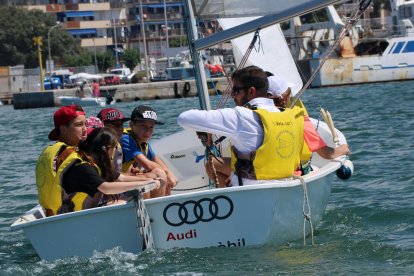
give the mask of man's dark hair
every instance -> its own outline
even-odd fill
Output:
[[[269,87],[267,76],[265,72],[260,68],[256,66],[250,66],[237,70],[233,73],[232,78],[233,83],[237,81],[244,87],[248,88],[249,87],[255,87],[257,92],[257,96],[262,97],[267,97],[268,85]]]

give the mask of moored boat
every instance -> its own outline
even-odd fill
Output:
[[[103,97],[93,98],[95,97],[85,97],[85,98],[66,96],[59,96],[58,99],[60,103],[60,105],[64,106],[73,104],[81,106],[105,106],[107,103],[107,98]]]
[[[344,23],[348,19],[342,20],[333,6],[329,6],[325,10],[327,20],[322,22],[305,23],[297,19],[290,19],[290,27],[284,31],[285,35],[290,42],[291,51],[303,74],[304,79],[307,80],[323,61],[324,65],[311,83],[311,87],[320,87],[379,82],[409,80],[414,79],[414,51],[413,42],[414,27],[410,18],[403,17],[403,13],[397,10],[411,9],[410,4],[399,1],[393,1],[395,15],[391,18],[383,18],[367,23],[363,21],[356,27],[351,29],[349,33],[349,44],[345,44],[330,56],[326,58],[328,48],[335,42]]]

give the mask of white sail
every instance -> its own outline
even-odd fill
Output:
[[[260,30],[260,36],[261,48],[257,50],[253,50],[250,54],[247,62],[245,66],[254,65],[258,66],[265,70],[270,72],[282,78],[288,82],[295,85],[291,88],[294,96],[302,87],[302,81],[283,34],[278,24]],[[253,37],[253,34],[249,34],[231,40],[236,64],[239,65],[249,46]],[[256,17],[245,17],[243,18],[233,18],[219,19],[218,22],[224,30],[229,29],[236,26],[258,18]]]

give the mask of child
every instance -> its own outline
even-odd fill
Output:
[[[123,162],[122,171],[135,170],[137,167],[143,174],[150,173],[155,174],[155,177],[159,177],[166,181],[167,186],[162,186],[160,189],[151,191],[151,198],[158,197],[170,194],[170,189],[176,185],[178,181],[176,177],[161,159],[157,156],[148,142],[152,135],[156,124],[160,125],[164,124],[157,120],[157,114],[151,107],[145,106],[138,106],[132,112],[130,120],[130,129],[126,129],[121,139],[121,144],[124,158]]]

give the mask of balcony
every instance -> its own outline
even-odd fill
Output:
[[[166,37],[165,32],[163,31],[145,31],[145,35],[147,40],[156,40],[165,39]],[[172,38],[186,35],[185,30],[176,29],[174,30],[169,30],[168,34],[170,39]],[[134,33],[130,35],[129,39],[132,41],[138,41],[142,40],[141,36],[141,32],[137,33]]]
[[[113,39],[112,37],[109,37],[105,38],[85,38],[81,39],[81,47],[105,47],[108,45],[112,45],[113,43]]]
[[[100,29],[104,29],[108,28],[112,26],[110,20],[101,20],[99,21],[68,21],[64,23],[61,24],[61,26],[65,29],[82,29],[91,28]]]
[[[78,4],[79,6],[79,11],[107,11],[111,10],[111,7],[109,2],[105,3],[100,3],[82,4]]]

